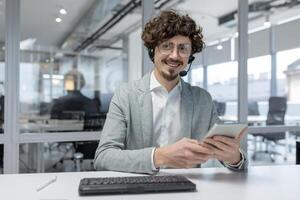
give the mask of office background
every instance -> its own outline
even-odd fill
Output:
[[[295,164],[295,141],[300,135],[300,84],[300,2],[296,0],[223,0],[98,0],[55,0],[51,1],[25,0],[0,0],[0,133],[0,157],[1,173],[15,173],[92,170],[91,160],[95,145],[100,136],[110,100],[116,87],[122,83],[140,78],[145,73],[151,70],[152,65],[140,39],[143,24],[159,10],[173,8],[189,14],[203,27],[206,47],[201,54],[197,54],[191,70],[185,80],[192,84],[205,88],[212,94],[222,120],[228,123],[235,122],[250,123],[249,133],[242,144],[247,146],[250,164]],[[83,95],[93,101],[98,102],[99,112],[92,115],[81,110],[66,110],[57,117],[53,117],[51,110],[58,98],[67,95],[64,75],[74,68],[84,76],[85,84],[80,91]]]

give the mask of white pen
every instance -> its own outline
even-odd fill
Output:
[[[43,185],[37,188],[36,191],[38,192],[45,188],[56,181],[57,180],[57,176],[54,177],[54,178],[47,182]]]

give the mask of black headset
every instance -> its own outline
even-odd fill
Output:
[[[148,48],[148,54],[151,61],[154,62],[154,49]]]

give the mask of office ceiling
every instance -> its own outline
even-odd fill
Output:
[[[44,46],[68,49],[73,50],[100,28],[117,12],[131,0],[37,0],[21,0],[21,40],[31,39],[28,43],[33,42],[35,47],[40,46]],[[220,39],[235,32],[236,30],[236,20],[231,20],[231,22],[223,25],[218,25],[220,17],[237,10],[237,0],[169,0],[165,6],[178,9],[188,13],[203,27],[205,37],[208,42]],[[86,50],[96,48],[93,46],[103,47],[112,45],[126,34],[141,26],[141,9],[138,7],[131,11],[120,21],[113,26],[91,45],[87,46]],[[271,12],[276,14],[270,19],[276,21],[281,20],[300,13],[299,5],[290,8],[288,7],[268,10],[252,13],[253,18],[260,17],[250,23],[250,28],[263,25],[265,19],[265,15]],[[0,43],[4,41],[4,0],[0,0]],[[288,2],[284,0],[249,0],[249,4],[256,2],[272,2],[273,5]],[[68,15],[63,15],[59,14],[59,8],[65,8]],[[54,19],[59,16],[62,18],[62,23],[57,23]],[[156,0],[156,2],[163,2],[163,0]]]
[[[95,0],[20,0],[21,4],[21,40],[25,40],[31,38],[36,38],[36,44],[44,46],[59,46],[62,41],[69,35],[76,26],[80,20],[93,4]],[[0,0],[0,41],[4,41],[4,34],[5,36],[4,27],[4,22],[5,0]],[[67,11],[67,15],[63,15],[59,14],[59,9],[64,7]],[[62,22],[58,23],[54,20],[59,16],[62,18]]]
[[[21,41],[30,38],[36,38],[39,45],[52,46],[59,46],[63,41],[73,30],[77,25],[82,17],[84,17],[85,13],[89,11],[95,0],[30,0],[21,0]],[[67,13],[66,15],[59,14],[60,7],[66,9]],[[62,19],[62,23],[57,23],[55,20],[59,15]]]

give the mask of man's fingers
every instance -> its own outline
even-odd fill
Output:
[[[205,147],[198,144],[198,141],[195,145],[194,142],[192,145],[192,143],[188,145],[187,144],[187,149],[194,152],[198,153],[207,154],[211,155],[212,153],[210,149]]]
[[[212,145],[221,150],[231,152],[232,150],[232,148],[226,144],[222,142],[220,142],[216,140],[210,138],[206,138],[204,141]]]
[[[213,137],[213,139],[228,145],[232,147],[236,147],[239,143],[239,140],[238,139],[234,139],[229,137],[223,136],[217,136]]]
[[[194,139],[186,138],[186,141],[190,143],[197,144],[198,142],[198,141]]]
[[[180,168],[187,168],[192,167],[198,164],[200,164],[206,162],[209,158],[207,156],[199,157],[195,156],[191,158],[186,157],[184,158],[178,159],[175,161],[174,159],[174,162],[170,163],[169,167]]]

